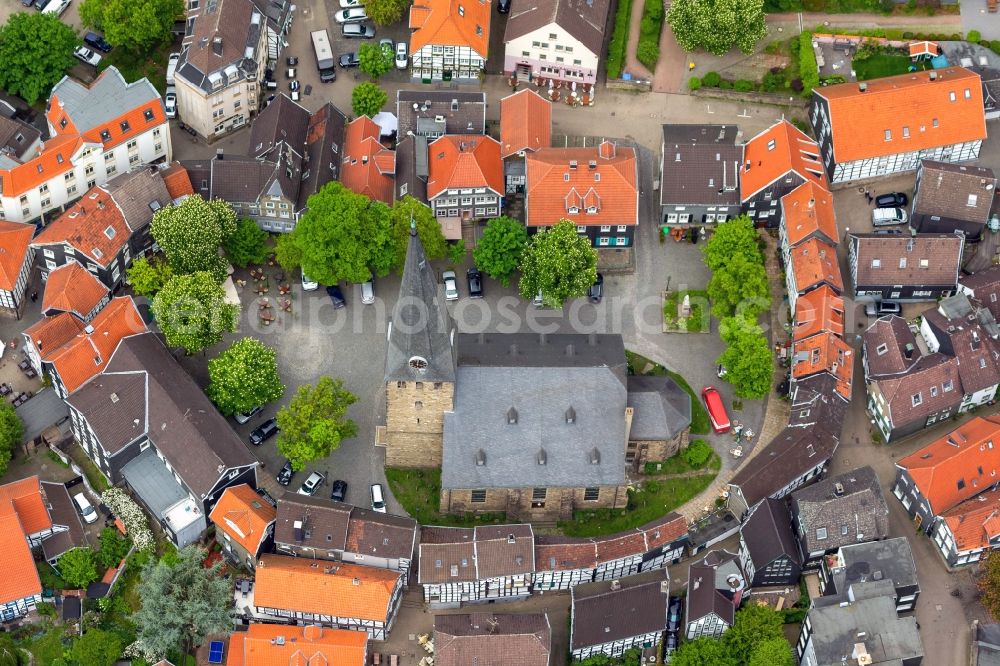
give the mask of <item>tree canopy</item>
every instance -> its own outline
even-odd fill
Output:
[[[24,425],[13,406],[5,401],[0,407],[0,475],[5,474],[7,470],[15,448],[20,444],[24,433]]]
[[[251,218],[241,218],[238,222],[234,232],[221,243],[226,257],[232,265],[244,268],[250,264],[259,264],[264,262],[268,254],[268,233],[259,227]]]
[[[576,225],[567,220],[562,220],[544,232],[536,233],[529,241],[523,253],[520,266],[521,274],[519,289],[522,298],[533,299],[540,290],[544,304],[550,307],[561,308],[567,300],[585,295],[596,280],[596,267],[597,255],[588,237],[577,234]]]
[[[174,276],[153,298],[152,312],[170,347],[182,347],[188,354],[194,354],[221,341],[224,333],[236,331],[240,310],[239,306],[226,301],[224,290],[211,274],[201,271],[194,273]]]
[[[714,271],[707,287],[707,292],[712,303],[712,314],[718,318],[728,317],[736,313],[751,317],[770,308],[770,292],[767,272],[763,264],[748,258],[742,254],[735,254],[724,264]]]
[[[79,7],[80,19],[86,26],[102,30],[105,38],[110,44],[137,53],[146,53],[154,47],[171,39],[173,26],[178,17],[183,17],[186,7],[184,0],[83,0]]]
[[[394,63],[394,54],[389,48],[388,56],[380,44],[373,42],[367,42],[360,45],[358,49],[359,68],[374,80],[378,79],[392,68]]]
[[[68,551],[59,558],[57,564],[60,575],[65,582],[73,588],[84,589],[92,582],[98,579],[96,561],[93,551],[86,547],[78,547]]]
[[[491,277],[501,282],[504,287],[508,286],[511,274],[517,269],[528,240],[525,225],[519,221],[508,217],[503,216],[489,221],[473,252],[474,261],[477,267]]]
[[[666,19],[673,31],[679,45],[686,51],[701,49],[718,56],[724,55],[735,46],[747,55],[752,52],[755,44],[766,36],[767,31],[763,0],[673,0],[668,9]]]
[[[707,242],[703,245],[704,263],[714,272],[725,265],[735,256],[742,255],[752,263],[764,263],[758,244],[758,235],[751,219],[746,216],[740,216],[717,225]]]
[[[992,550],[980,563],[980,573],[977,584],[980,594],[980,601],[984,608],[988,611],[995,621],[1000,620],[1000,551]]]
[[[771,638],[758,642],[747,663],[747,666],[794,666],[795,662],[792,649],[788,642],[782,637]]]
[[[750,602],[736,613],[734,624],[718,639],[705,637],[682,643],[671,658],[671,666],[793,666],[791,645],[784,638],[782,627],[782,616],[771,608]]]
[[[404,12],[409,8],[410,4],[407,0],[366,0],[365,6],[367,15],[376,25],[381,26],[389,25],[398,21],[402,18]]]
[[[220,199],[207,201],[197,194],[186,198],[180,205],[161,208],[154,215],[151,227],[152,237],[162,249],[174,272],[181,275],[207,270],[219,284],[226,278],[228,271],[227,263],[220,255],[220,247],[236,231],[237,221],[235,213],[228,203]]]
[[[74,640],[70,653],[70,658],[81,666],[113,666],[121,656],[123,648],[122,640],[116,633],[95,628],[90,628],[82,636]]]
[[[720,640],[712,638],[703,637],[681,644],[678,649],[671,657],[671,666],[737,666],[737,661],[730,653],[726,645]]]
[[[761,398],[770,391],[774,371],[773,358],[770,346],[760,327],[746,317],[737,316],[724,319],[720,322],[720,336],[727,345],[726,350],[717,358],[717,363],[724,365],[727,370],[725,380],[733,385],[737,396],[752,399]]]
[[[256,339],[247,337],[236,341],[227,349],[208,363],[209,383],[206,393],[224,415],[248,412],[252,409],[280,398],[284,391],[278,372],[275,350]]]
[[[354,87],[352,94],[352,111],[355,116],[363,116],[373,117],[379,112],[386,103],[388,98],[387,93],[376,84],[371,82],[362,82]]]
[[[151,258],[143,257],[135,259],[127,270],[127,281],[132,287],[135,294],[139,296],[152,297],[168,282],[173,275],[173,270],[164,258],[155,256]]]
[[[33,106],[39,99],[46,98],[55,84],[59,82],[76,61],[73,52],[80,42],[72,27],[61,21],[55,14],[31,11],[31,13],[18,12],[11,15],[5,24],[0,27],[0,83],[0,87],[12,94],[20,96]]]
[[[357,424],[346,417],[348,409],[358,398],[345,389],[342,380],[323,376],[315,386],[301,385],[287,406],[277,412],[277,422],[280,429],[277,440],[277,450],[289,460],[294,470],[301,470],[311,461],[324,458],[340,446],[342,440],[353,437],[357,434]]]
[[[413,220],[427,257],[432,260],[441,259],[448,256],[449,250],[448,244],[444,237],[440,224],[429,208],[407,194],[403,199],[398,200],[392,210],[392,231],[394,239],[395,255],[391,267],[400,269],[404,266],[409,239],[411,218]]]

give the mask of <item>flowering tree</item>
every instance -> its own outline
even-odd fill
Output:
[[[285,391],[278,374],[275,350],[256,339],[247,337],[235,342],[217,357],[209,361],[208,368],[210,383],[206,392],[223,414],[230,415],[241,412],[247,412],[256,407],[278,399]]]
[[[237,221],[235,213],[229,204],[219,199],[207,201],[197,195],[186,198],[180,205],[162,208],[155,213],[151,226],[151,232],[155,240],[162,249],[175,273],[183,275],[206,270],[220,283],[227,277],[227,264],[220,254],[220,246],[236,231]]]
[[[357,427],[354,421],[346,418],[347,409],[358,399],[343,387],[343,380],[334,380],[329,377],[321,377],[315,386],[301,385],[289,405],[278,411],[277,420],[280,429],[277,442],[278,451],[286,457],[296,471],[302,470],[308,462],[328,456],[332,450],[339,448],[341,440],[357,435]]]
[[[240,310],[239,306],[226,301],[224,290],[211,274],[201,271],[196,273],[174,276],[153,298],[152,312],[169,346],[182,348],[189,354],[197,353],[221,341],[224,333],[236,331]]]
[[[123,490],[112,486],[102,494],[101,501],[112,513],[124,523],[127,537],[131,540],[137,551],[152,551],[155,545],[153,534],[149,527],[145,513]]]
[[[715,55],[723,55],[735,46],[745,53],[751,53],[755,44],[767,34],[763,0],[673,0],[668,10],[666,19],[673,30],[678,43],[688,52],[701,48]]]
[[[585,295],[596,280],[596,270],[597,254],[587,237],[579,235],[574,224],[566,220],[562,220],[543,233],[536,233],[530,240],[522,255],[520,268],[522,273],[519,283],[521,297],[532,300],[540,290],[545,306],[561,308],[566,300]]]

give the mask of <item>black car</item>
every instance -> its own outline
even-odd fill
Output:
[[[289,67],[293,67],[297,65],[299,61],[297,57],[293,56],[289,56],[287,59],[287,64]]]
[[[30,8],[34,4],[34,0],[21,0],[22,5],[26,8]]]
[[[84,37],[84,42],[89,46],[106,54],[110,52],[113,48],[104,38],[104,37],[93,32],[87,32]],[[22,3],[26,2],[28,0],[22,0]]]
[[[332,485],[330,498],[335,501],[344,502],[346,497],[347,483],[342,480],[335,480]]]
[[[667,654],[671,654],[677,649],[678,645],[678,633],[668,633],[667,636],[665,646]]]
[[[341,309],[346,307],[346,300],[343,293],[338,286],[334,285],[326,287],[326,291],[330,298],[335,309]]]
[[[589,290],[587,295],[591,303],[598,303],[601,301],[603,294],[603,283],[604,279],[602,274],[598,273],[596,280]]]
[[[512,0],[498,0],[497,7],[497,11],[501,14],[508,14],[511,8],[511,4]]]
[[[470,298],[482,298],[484,294],[483,290],[481,273],[477,269],[473,268],[467,271],[467,281]]]
[[[908,198],[905,193],[897,192],[895,193],[888,193],[879,195],[875,197],[875,205],[879,208],[886,208],[905,207],[908,203]]]
[[[360,63],[357,53],[352,52],[340,55],[339,58],[338,63],[341,68],[347,68],[358,67]]]
[[[680,626],[682,602],[680,597],[670,597],[668,612],[668,624],[667,631],[670,633],[676,633]]]
[[[252,431],[249,438],[250,443],[257,446],[278,433],[279,429],[275,417],[265,421]]]
[[[277,475],[276,480],[279,485],[288,486],[294,473],[290,461],[286,460],[283,466]]]

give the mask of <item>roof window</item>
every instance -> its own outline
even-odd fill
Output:
[[[911,396],[912,406],[916,407],[922,404],[922,393],[918,393]]]
[[[885,141],[890,141],[892,138],[891,130],[887,128],[884,132],[885,137]]]
[[[976,207],[978,198],[976,194],[968,194],[967,205],[969,207]]]
[[[105,141],[110,141],[111,139],[111,135],[109,130],[107,129],[102,129],[100,135],[102,140]]]
[[[458,8],[458,15],[464,17],[465,13],[463,5],[459,5]]]
[[[905,126],[902,129],[902,134],[903,138],[909,138],[910,136],[910,132],[909,127]]]
[[[104,233],[108,239],[112,239],[116,236],[116,231],[112,226],[108,226],[104,231]]]
[[[776,145],[776,140],[772,139],[768,141],[767,147],[768,151],[771,151],[775,149]]]
[[[881,263],[880,259],[876,258],[871,260],[871,267],[874,268],[880,268],[881,264]]]
[[[888,351],[888,347],[886,343],[881,343],[876,347],[876,352],[878,356],[884,355]]]
[[[144,117],[146,121],[150,121],[154,120],[154,114],[152,109],[145,109],[143,113]]]
[[[951,102],[955,102],[957,100],[957,96],[955,92],[950,90],[949,94],[949,98]]]
[[[824,540],[828,537],[827,527],[821,527],[816,529],[816,536],[817,540]]]

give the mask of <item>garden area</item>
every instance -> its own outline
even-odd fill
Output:
[[[710,305],[707,292],[702,290],[684,290],[668,292],[664,300],[663,310],[664,324],[664,332],[682,332],[693,333],[708,332],[710,328],[710,318],[708,314],[710,310]],[[687,312],[684,311],[685,298],[687,298]]]
[[[659,43],[665,15],[664,6],[662,0],[644,0],[643,14],[640,25],[640,33],[637,45],[636,58],[653,73],[655,69],[660,56]]]
[[[930,69],[930,64],[926,61],[921,61],[915,64],[909,57],[908,51],[879,43],[873,40],[866,40],[860,44],[853,56],[853,62],[852,67],[855,72],[857,80],[861,81],[891,76],[917,70]]]
[[[690,433],[696,435],[710,433],[710,424],[707,412],[698,396],[682,376],[672,372],[637,353],[626,350],[627,371],[629,375],[669,376],[691,397],[691,418]]]
[[[608,79],[617,79],[621,77],[624,65],[630,25],[632,0],[620,0],[617,5],[614,18],[614,25],[611,38],[608,45],[608,54],[605,62]]]
[[[393,495],[407,513],[421,525],[428,525],[458,527],[474,527],[478,525],[503,522],[506,516],[501,513],[491,513],[456,515],[440,513],[441,471],[437,468],[416,469],[390,468],[385,468],[387,481]]]

